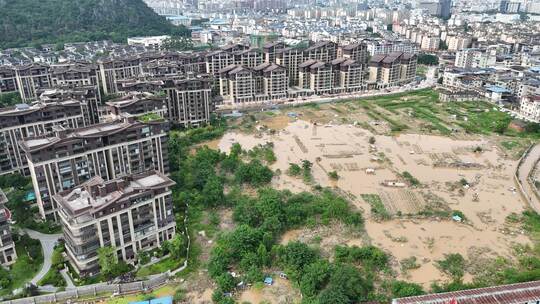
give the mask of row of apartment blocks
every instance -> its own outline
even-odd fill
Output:
[[[166,52],[162,53],[145,53],[138,56],[119,58],[111,58],[100,60],[96,63],[76,63],[56,64],[49,66],[40,64],[12,67],[4,67],[0,69],[0,92],[19,91],[23,101],[38,100],[40,90],[60,85],[84,86],[91,85],[101,87],[104,95],[116,94],[121,91],[120,84],[124,81],[143,77],[147,79],[158,77],[173,77],[177,79],[192,79],[203,74],[209,75],[211,80],[211,87],[214,93],[220,93],[220,72],[224,69],[233,65],[249,69],[255,69],[265,63],[278,65],[285,69],[289,88],[302,87],[299,81],[300,65],[310,60],[315,60],[325,63],[330,63],[336,59],[343,58],[354,61],[367,71],[368,59],[372,51],[368,50],[368,44],[363,42],[346,45],[339,45],[330,41],[321,41],[304,48],[287,47],[283,42],[277,42],[266,44],[262,49],[252,48],[248,46],[239,44],[226,46],[217,51],[189,53]],[[271,99],[276,94],[266,94]]]
[[[25,154],[40,214],[44,219],[59,222],[62,226],[68,260],[80,276],[93,276],[99,272],[97,249],[108,245],[116,249],[119,260],[136,263],[137,253],[158,247],[174,237],[176,225],[173,211],[171,187],[175,184],[167,175],[169,171],[168,146],[169,123],[162,118],[143,119],[122,112],[111,122],[95,124],[88,127],[67,129],[59,125],[53,127],[53,132],[46,135],[29,137],[20,142],[20,148]],[[161,98],[146,98],[157,103]],[[2,229],[2,218],[0,212],[0,229]],[[2,247],[5,255],[10,253]]]
[[[165,174],[169,172],[167,147],[169,123],[162,120],[142,122],[129,115],[121,119],[88,127],[72,129],[67,129],[61,126],[54,126],[54,134],[30,137],[20,143],[20,148],[25,154],[40,213],[43,218],[57,220],[57,205],[50,199],[55,194],[81,184],[96,176],[100,176],[105,180],[110,180],[121,176],[153,170],[159,171]]]
[[[376,55],[368,62],[369,55],[366,45],[360,43],[339,47],[334,42],[320,42],[304,50],[285,47],[282,43],[273,43],[265,46],[263,52],[265,60],[270,61],[255,65],[263,60],[263,57],[255,57],[249,54],[248,58],[260,58],[256,60],[252,60],[236,62],[234,59],[237,55],[258,53],[252,50],[222,50],[207,56],[209,64],[209,71],[219,77],[218,86],[220,95],[227,101],[234,103],[271,100],[297,97],[301,95],[309,95],[332,94],[358,91],[374,88],[381,88],[400,85],[415,80],[417,56],[411,53],[395,52],[384,55]],[[233,63],[222,67],[226,63]]]
[[[153,112],[159,115],[175,125],[188,126],[194,126],[208,123],[215,108],[209,78],[196,78],[194,79],[167,79],[154,86],[151,91],[140,90],[147,93],[130,92],[134,88],[125,83],[127,91],[121,91],[120,97],[112,99],[102,105],[97,86],[87,85],[82,86],[66,85],[59,86],[49,89],[41,89],[39,100],[30,104],[23,104],[0,109],[0,175],[16,172],[29,174],[25,153],[18,145],[23,139],[38,136],[44,136],[52,134],[55,127],[62,127],[66,129],[72,129],[92,126],[102,122],[116,119],[123,114],[141,115]],[[157,96],[147,92],[157,92],[162,91],[163,96]]]

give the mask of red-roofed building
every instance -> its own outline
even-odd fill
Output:
[[[392,304],[416,304],[420,303],[425,304],[535,304],[540,302],[540,281],[529,282],[474,289],[460,291],[401,298],[392,300]]]

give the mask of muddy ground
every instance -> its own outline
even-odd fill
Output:
[[[288,189],[294,192],[309,191],[315,184],[332,187],[349,198],[357,208],[364,211],[366,235],[360,236],[354,233],[343,235],[331,233],[321,239],[324,248],[339,244],[362,245],[368,242],[380,247],[392,255],[394,268],[400,277],[429,287],[430,282],[447,279],[435,266],[435,261],[443,258],[447,253],[460,253],[466,258],[473,252],[482,251],[485,255],[512,257],[512,249],[515,244],[529,244],[530,240],[517,228],[508,226],[505,219],[512,212],[519,213],[527,207],[515,191],[512,176],[517,164],[492,138],[467,136],[451,137],[418,134],[378,135],[376,130],[369,130],[359,124],[345,124],[327,121],[317,123],[288,117],[284,115],[273,115],[266,120],[258,122],[256,128],[261,131],[250,134],[229,131],[220,141],[219,148],[226,152],[233,143],[239,142],[245,150],[272,141],[277,160],[271,167],[283,173],[273,179],[273,186],[279,189]],[[285,174],[290,163],[299,163],[303,160],[312,161],[314,181],[310,184]],[[362,194],[375,194],[380,198],[390,219],[382,220],[371,213],[371,205],[362,198]],[[418,258],[419,268],[402,274],[399,261],[413,256]],[[314,231],[304,230],[292,232],[284,237],[288,240],[305,238]],[[413,188],[401,175],[406,170],[421,184]],[[460,223],[446,216],[436,214],[452,214],[454,210],[462,212],[465,217]],[[328,177],[329,171],[337,171],[339,178],[336,182]],[[272,125],[274,131],[266,130],[263,126]],[[464,280],[470,280],[471,276],[467,275]],[[422,212],[426,210],[431,212],[426,215]],[[369,143],[372,136],[375,143]]]

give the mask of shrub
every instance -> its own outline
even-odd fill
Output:
[[[339,176],[337,172],[336,171],[332,171],[328,173],[329,178],[334,180],[338,180],[339,178]]]

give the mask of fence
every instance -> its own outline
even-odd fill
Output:
[[[3,304],[30,304],[53,303],[65,302],[75,300],[82,298],[96,298],[101,295],[110,294],[115,294],[122,295],[134,293],[157,288],[167,283],[169,277],[169,273],[165,273],[156,275],[147,280],[128,283],[116,284],[99,283],[97,284],[83,286],[61,292],[50,294],[24,298],[1,302]]]

